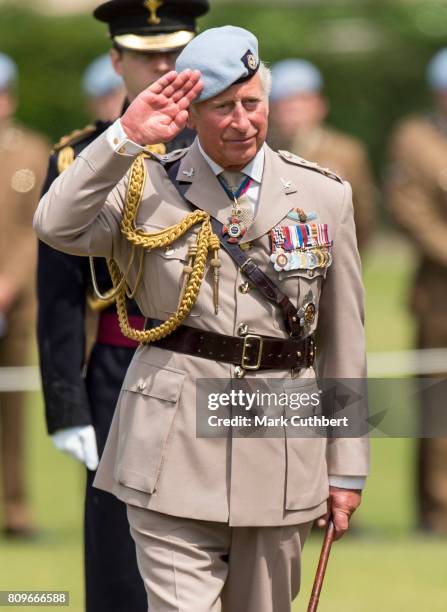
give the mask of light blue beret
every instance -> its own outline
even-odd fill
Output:
[[[234,84],[250,79],[257,71],[260,64],[257,39],[252,33],[242,28],[230,26],[209,29],[200,34],[187,45],[176,60],[176,71],[180,72],[186,69],[200,70],[204,84],[204,89],[194,102],[201,102],[209,99],[221,93]]]
[[[16,80],[18,76],[18,72],[17,67],[13,60],[8,56],[0,52],[0,89],[8,89]]]
[[[429,87],[434,90],[447,90],[447,48],[443,48],[435,54],[428,65],[427,76]]]
[[[274,64],[272,68],[272,91],[270,97],[272,101],[279,100],[296,94],[319,92],[323,86],[323,79],[320,71],[311,63],[305,60],[299,59],[287,59]]]
[[[90,64],[84,74],[83,79],[83,88],[86,95],[90,97],[98,97],[106,95],[115,91],[123,87],[124,83],[122,78],[115,72],[109,55],[106,54],[99,57]]]

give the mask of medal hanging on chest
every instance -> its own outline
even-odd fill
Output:
[[[247,231],[247,228],[253,218],[253,214],[245,207],[241,206],[240,201],[246,194],[253,181],[250,177],[247,176],[240,185],[236,192],[231,191],[223,179],[219,178],[220,183],[229,197],[233,202],[231,215],[228,220],[228,223],[223,226],[222,236],[228,236],[228,242],[237,244],[245,235]],[[249,202],[247,206],[251,206]]]
[[[328,224],[299,224],[295,225],[278,226],[271,230],[272,253],[270,259],[276,271],[281,272],[302,269],[313,270],[317,268],[328,268],[332,263],[332,255],[331,251],[332,241],[329,237]]]

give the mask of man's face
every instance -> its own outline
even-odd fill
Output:
[[[105,121],[115,121],[121,114],[126,94],[124,87],[105,95],[88,99],[88,106],[93,117]]]
[[[122,77],[125,83],[129,100],[131,101],[137,97],[141,92],[165,74],[174,69],[176,60],[180,51],[164,53],[145,53],[126,50],[118,51],[112,48],[111,53],[112,63],[116,72]]]
[[[281,135],[285,138],[293,137],[297,132],[309,130],[319,125],[325,118],[328,111],[327,104],[323,96],[319,93],[304,93],[289,96],[283,99],[271,103],[272,123]]]
[[[231,171],[240,171],[253,159],[265,141],[268,123],[268,101],[258,72],[253,78],[244,83],[232,86],[222,93],[209,100],[200,103],[194,106],[190,113],[189,126],[196,130],[201,144],[206,153],[220,166]]]
[[[0,90],[0,122],[4,122],[9,120],[13,115],[15,111],[16,107],[16,103],[14,98],[12,94],[9,90]]]
[[[435,94],[434,98],[436,107],[438,112],[442,115],[447,116],[447,90],[438,90]]]

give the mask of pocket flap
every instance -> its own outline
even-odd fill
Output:
[[[130,367],[124,385],[125,390],[160,399],[174,403],[178,401],[183,385],[185,375],[180,372],[166,369],[155,366],[142,361],[138,361],[133,363]]]
[[[319,268],[309,269],[299,269],[287,271],[283,271],[278,273],[279,279],[282,280],[293,277],[300,277],[305,278],[310,280],[314,278],[321,277],[325,278],[327,273],[328,267],[323,268]]]

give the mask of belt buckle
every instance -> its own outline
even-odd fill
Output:
[[[242,356],[242,361],[241,365],[243,369],[248,370],[258,370],[261,365],[263,346],[263,337],[255,334],[247,334],[244,338]],[[247,364],[247,361],[250,361],[250,357],[247,353],[249,348],[250,349],[254,346],[248,342],[251,340],[254,340],[258,342],[258,349],[255,364]]]

